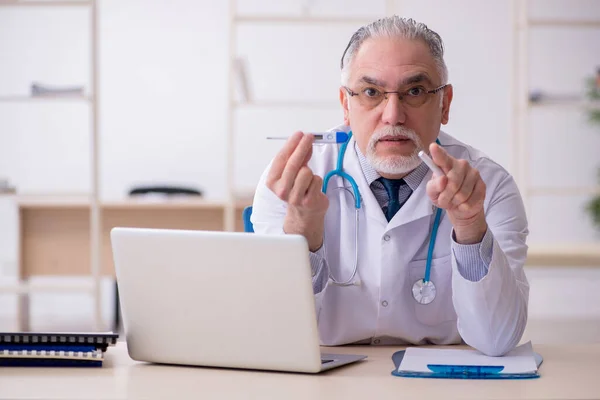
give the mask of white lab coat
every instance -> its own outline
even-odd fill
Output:
[[[362,172],[352,137],[343,162],[344,170],[357,180],[362,199],[359,225],[358,274],[362,285],[345,287],[329,284],[315,298],[321,345],[339,345],[352,343],[393,344],[451,344],[464,342],[489,355],[501,355],[515,347],[520,340],[526,324],[529,287],[523,268],[527,252],[526,239],[528,232],[526,216],[517,186],[507,171],[477,150],[460,142],[444,132],[440,132],[439,139],[444,149],[453,157],[468,160],[479,172],[486,185],[485,211],[487,223],[494,237],[492,259],[487,275],[477,283],[467,280],[458,272],[455,257],[451,249],[452,227],[447,216],[443,213],[433,256],[431,280],[437,287],[437,298],[428,305],[418,304],[412,296],[412,284],[424,276],[430,228],[433,221],[434,208],[426,193],[426,184],[431,177],[431,170],[392,220],[388,223]],[[339,281],[349,279],[354,265],[354,205],[351,195],[334,187],[351,186],[336,176],[330,182],[327,192],[330,203],[325,222],[325,247],[330,273]],[[255,232],[282,234],[287,205],[264,185],[269,166],[261,178],[254,199],[252,219]],[[339,145],[315,146],[309,165],[313,172],[322,177],[335,167]]]

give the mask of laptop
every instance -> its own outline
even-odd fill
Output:
[[[251,233],[128,228],[114,228],[110,232],[126,340],[130,357],[135,360],[155,363],[311,373],[316,373],[365,359],[365,355],[321,354],[320,350],[308,247],[304,237],[297,235],[271,235]]]

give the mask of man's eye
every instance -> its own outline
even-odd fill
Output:
[[[367,88],[363,90],[363,93],[368,97],[377,97],[381,95],[381,92],[378,90],[374,88]]]
[[[425,89],[423,87],[417,86],[419,87],[414,87],[410,89],[407,91],[408,95],[415,97],[419,96],[425,93]]]

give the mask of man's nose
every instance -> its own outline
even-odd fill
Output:
[[[406,112],[405,105],[400,99],[399,95],[396,93],[388,93],[387,98],[384,108],[382,116],[382,120],[385,124],[394,125],[400,125],[405,123],[406,119]]]

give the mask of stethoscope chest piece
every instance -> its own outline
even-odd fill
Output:
[[[412,288],[413,298],[419,303],[425,305],[429,304],[435,299],[436,295],[436,288],[432,281],[425,282],[424,279],[418,279],[414,284]]]

